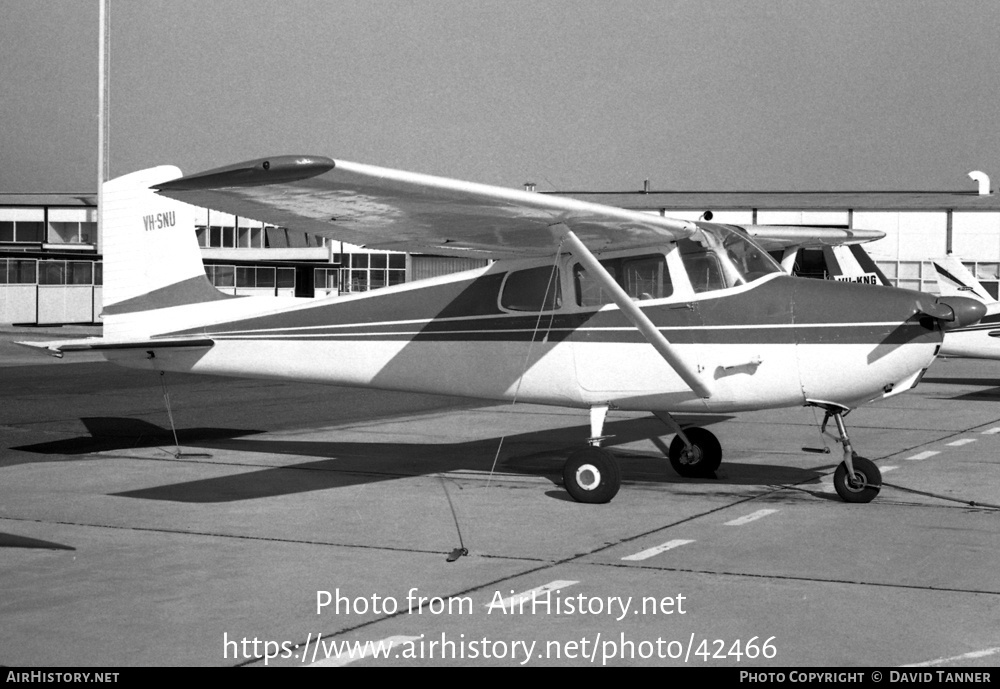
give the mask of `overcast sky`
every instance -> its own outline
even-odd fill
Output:
[[[111,175],[169,163],[189,173],[266,155],[314,154],[506,186],[535,181],[540,190],[632,190],[649,178],[653,190],[975,190],[967,172],[981,169],[1000,182],[1000,3],[995,0],[772,1],[640,0],[409,0],[403,1],[111,0]],[[98,0],[0,0],[0,191],[94,191],[97,183]]]

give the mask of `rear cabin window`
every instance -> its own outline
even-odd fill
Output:
[[[646,256],[609,259],[600,262],[610,275],[625,291],[634,300],[648,300],[668,297],[674,292],[666,264],[665,258],[661,253]],[[577,295],[577,305],[582,306],[599,306],[613,302],[611,296],[592,278],[580,264],[574,266],[574,277]]]
[[[538,312],[558,309],[562,302],[559,269],[549,266],[535,268],[513,272],[508,275],[504,284],[500,302],[502,307],[509,310]]]

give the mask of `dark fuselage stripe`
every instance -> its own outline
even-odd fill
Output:
[[[377,341],[492,341],[501,342],[539,340],[544,339],[590,343],[641,343],[646,342],[637,330],[630,328],[585,328],[525,329],[521,328],[499,329],[411,330],[405,331],[369,330],[365,331],[305,333],[299,332],[234,333],[208,334],[218,340],[240,340],[245,341],[272,340],[312,342]],[[835,327],[821,326],[796,326],[776,327],[659,329],[670,342],[680,344],[872,344],[890,337],[912,340],[926,335],[936,340],[936,334],[917,324],[901,326],[897,325],[858,324]]]

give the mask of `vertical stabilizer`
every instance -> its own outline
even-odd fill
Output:
[[[951,256],[933,260],[938,285],[941,296],[962,296],[975,298],[988,305],[995,301],[987,291],[958,258]]]
[[[213,287],[206,277],[194,229],[194,208],[187,204],[157,195],[149,187],[180,177],[182,172],[174,166],[161,166],[140,171],[104,183],[103,236],[103,253],[104,273],[103,300],[104,337],[112,339],[150,335],[150,311],[228,298]]]
[[[891,286],[891,283],[877,266],[860,244],[827,246],[823,247],[823,252],[827,270],[832,279],[839,281],[878,285]]]

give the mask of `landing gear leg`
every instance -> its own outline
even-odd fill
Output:
[[[722,461],[722,450],[719,441],[710,431],[696,427],[683,430],[673,417],[668,412],[652,412],[676,435],[670,446],[668,454],[671,465],[680,476],[691,478],[713,478]]]
[[[849,410],[838,405],[819,405],[824,407],[826,413],[821,428],[821,433],[832,437],[843,445],[843,460],[834,473],[834,487],[840,497],[847,502],[858,503],[867,503],[872,501],[879,492],[882,484],[881,472],[876,465],[868,459],[858,455],[853,449],[843,419]],[[827,424],[832,417],[835,421],[838,433],[837,438],[826,431]]]
[[[620,469],[616,459],[611,453],[600,447],[600,443],[609,436],[602,435],[603,427],[609,407],[608,405],[599,405],[591,408],[591,436],[588,440],[589,446],[573,453],[567,460],[563,469],[564,484],[567,491],[576,501],[586,503],[605,503],[610,501],[620,489]]]

